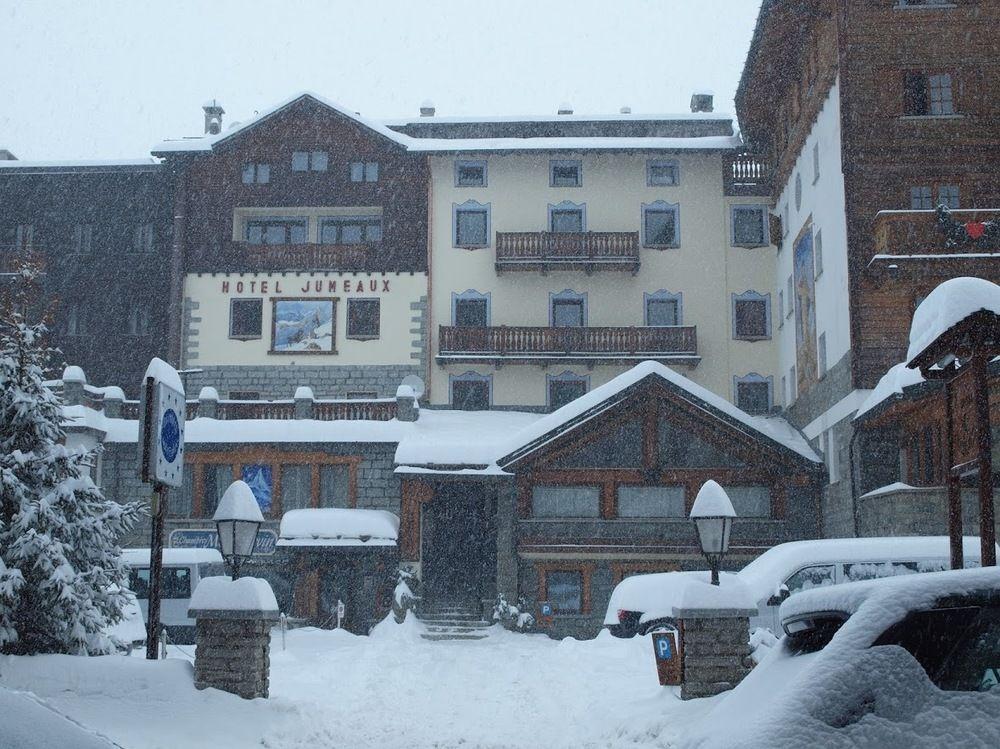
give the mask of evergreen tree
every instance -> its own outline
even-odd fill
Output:
[[[121,620],[126,598],[127,571],[122,562],[118,539],[133,526],[142,510],[139,504],[120,505],[105,499],[88,472],[96,453],[65,447],[62,398],[44,385],[44,371],[56,352],[44,345],[45,322],[29,323],[26,318],[38,270],[24,267],[13,285],[20,288],[12,293],[10,285],[0,307],[0,652],[15,653],[53,652],[94,654],[112,651],[114,645],[103,633],[107,627]]]

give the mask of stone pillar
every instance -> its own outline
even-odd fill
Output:
[[[87,381],[84,371],[78,366],[67,366],[62,374],[63,388],[63,396],[66,406],[83,405]]]
[[[125,399],[124,393],[119,387],[105,387],[103,402],[105,416],[109,418],[121,418]]]
[[[307,386],[299,386],[294,393],[294,419],[311,419],[313,415],[314,394],[311,388]]]
[[[679,610],[675,608],[674,614],[680,625],[681,639],[680,651],[683,662],[683,678],[681,686],[681,699],[688,699],[712,696],[734,688],[749,672],[749,616],[756,612],[746,609],[697,609]]]
[[[414,390],[411,386],[402,383],[396,390],[397,420],[404,422],[413,422],[418,420],[419,416],[419,407]]]
[[[244,611],[192,610],[189,615],[197,619],[197,646],[195,664],[195,685],[197,689],[214,688],[235,694],[246,699],[269,696],[269,662],[270,630],[278,616],[278,612],[257,610]]]
[[[211,418],[216,418],[219,397],[218,392],[214,387],[206,386],[201,388],[198,398],[199,402],[198,413],[198,417]]]

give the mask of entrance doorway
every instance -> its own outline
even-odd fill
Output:
[[[478,608],[481,601],[494,599],[496,591],[496,494],[494,489],[476,485],[437,485],[433,501],[425,505],[423,517],[422,548],[423,567],[422,594],[426,604],[433,607],[456,606]]]

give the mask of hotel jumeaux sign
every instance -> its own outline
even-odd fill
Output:
[[[267,295],[353,293],[391,293],[391,279],[385,278],[315,278],[302,280],[283,278],[273,278],[269,279],[229,280],[220,281],[221,294],[254,294]]]

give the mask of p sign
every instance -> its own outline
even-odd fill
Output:
[[[676,685],[681,684],[682,670],[682,663],[677,648],[676,632],[671,631],[652,633],[653,645],[658,677],[661,686]]]
[[[665,637],[661,637],[653,640],[656,650],[656,656],[658,660],[670,660],[673,656],[673,648],[671,638]]]
[[[172,367],[158,359],[154,359],[147,370],[142,390],[142,402],[140,410],[140,476],[144,482],[175,487],[181,487],[183,476],[185,397],[179,375]]]

